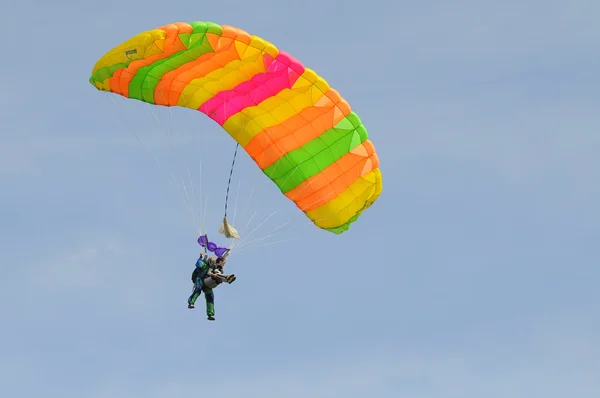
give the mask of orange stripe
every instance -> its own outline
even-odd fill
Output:
[[[224,50],[228,51],[231,50],[230,46],[233,46],[233,50],[235,50],[234,40],[239,37],[239,41],[245,42],[245,36],[249,38],[248,34],[244,35],[245,32],[237,28],[231,26],[225,25],[221,25],[221,31],[222,29],[221,35],[211,34],[213,33],[207,33],[207,38],[211,46],[215,52],[221,52]]]
[[[365,140],[361,145],[345,155],[341,158],[318,174],[306,180],[292,190],[286,193],[285,196],[294,201],[303,212],[307,212],[317,208],[334,199],[342,193],[349,187],[359,178],[379,166],[379,159],[375,152],[375,149],[371,141]]]
[[[121,75],[125,69],[120,69],[116,71],[115,72],[112,77],[109,78],[109,84],[111,91],[117,94],[122,94],[122,92],[119,84],[121,76]]]
[[[157,28],[166,32],[164,51],[146,58],[134,61],[125,69],[120,73],[116,73],[110,78],[109,83],[114,92],[122,95],[128,98],[128,91],[130,83],[139,69],[145,66],[150,65],[156,61],[170,57],[174,53],[185,49],[184,45],[178,37],[178,33],[192,33],[192,28],[189,24],[183,23],[176,23]]]
[[[282,123],[268,128],[259,133],[243,148],[263,170],[291,151],[301,147],[334,126],[341,120],[350,113],[351,109],[349,104],[334,90],[330,89],[325,95],[326,104],[304,108],[298,113]]]
[[[182,92],[185,88],[192,80],[203,77],[212,72],[221,68],[228,63],[237,59],[237,52],[231,48],[227,51],[218,53],[212,52],[204,54],[195,60],[190,62],[175,70],[167,73],[157,87],[157,92],[159,89],[166,90],[169,94],[168,105],[177,105]],[[161,101],[160,105],[167,105],[165,101]]]
[[[163,95],[157,96],[156,105],[166,105],[173,106],[177,105],[182,92],[185,88],[192,80],[203,77],[212,72],[225,66],[230,62],[240,58],[233,43],[234,39],[230,37],[222,37],[211,33],[207,33],[207,38],[212,47],[215,52],[211,52],[204,54],[195,60],[185,64],[176,69],[165,74],[163,78],[156,87],[155,92],[168,92],[168,99]],[[222,28],[223,34],[230,36],[236,33],[231,29]]]
[[[239,28],[227,25],[221,25],[222,31],[222,37],[228,37],[248,45],[251,43],[251,37],[249,33]]]
[[[172,29],[172,27],[174,26],[177,31],[180,32],[177,34],[189,34],[193,33],[193,29],[191,25],[187,23],[183,22],[175,22],[175,23],[162,26],[157,29],[159,29],[167,31],[167,29]]]
[[[185,64],[176,69],[165,74],[155,89],[155,93],[168,93],[168,98],[164,95],[158,95],[155,100],[157,105],[165,105],[176,106],[183,90],[192,80],[211,72],[213,70],[207,70],[205,66],[209,65],[216,69],[220,67],[211,62],[205,63],[220,54],[210,52],[202,55],[196,59]]]

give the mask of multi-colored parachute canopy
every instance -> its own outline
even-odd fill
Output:
[[[340,234],[367,208],[372,205],[381,193],[382,183],[378,157],[361,121],[348,104],[324,79],[292,57],[265,40],[234,27],[207,22],[179,22],[138,34],[106,53],[95,65],[90,81],[96,88],[156,105],[185,107],[202,112],[214,120],[239,143],[260,168],[299,209],[319,227]]]

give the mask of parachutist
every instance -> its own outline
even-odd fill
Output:
[[[214,294],[213,289],[223,282],[231,283],[236,279],[234,275],[223,275],[222,271],[226,261],[224,257],[210,257],[201,253],[197,261],[191,278],[194,283],[192,295],[188,299],[188,308],[192,309],[195,308],[195,303],[200,294],[204,292],[206,303],[206,312],[208,320],[215,320],[214,299]]]

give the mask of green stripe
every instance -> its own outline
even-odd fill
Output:
[[[217,24],[212,22],[197,21],[189,23],[193,30],[191,34],[184,33],[179,35],[179,37],[182,42],[190,50],[198,46],[206,48],[206,52],[213,51],[206,37],[206,33],[212,33],[221,36],[222,32],[222,28]],[[90,83],[95,86],[95,82],[102,83],[107,79],[113,76],[117,70],[127,68],[133,60],[131,60],[125,63],[120,63],[104,67],[95,72],[89,79]],[[138,99],[141,99],[141,86],[138,92]]]
[[[343,156],[358,146],[368,138],[368,134],[359,117],[352,112],[333,127],[298,149],[289,152],[273,164],[265,168],[264,172],[279,188],[284,194],[295,188],[304,181],[316,175],[338,160]]]
[[[185,64],[195,60],[204,54],[214,51],[210,45],[205,35],[204,38],[198,40],[193,48],[180,51],[175,53],[171,56],[139,69],[129,85],[129,98],[139,99],[154,104],[154,95],[157,86],[165,74]]]
[[[154,85],[157,85],[159,80],[154,81],[152,77],[148,78],[148,73],[155,67],[161,65],[169,60],[169,58],[164,58],[166,59],[161,59],[151,64],[138,69],[135,76],[131,80],[129,84],[128,95],[129,98],[134,99],[145,101],[154,104],[153,95],[147,100],[148,96],[144,95],[147,90],[148,85],[154,83]],[[184,51],[181,51],[172,55],[174,56],[183,52]],[[151,81],[146,82],[147,79]]]
[[[346,222],[346,223],[337,227],[327,228],[323,228],[326,230],[333,233],[337,234],[341,234],[349,229],[350,225],[351,224],[357,220],[359,216],[357,214],[353,216]]]
[[[187,63],[197,59],[204,54],[214,51],[206,36],[207,33],[221,34],[222,30],[220,26],[214,23],[196,22],[189,23],[193,29],[191,34],[183,34],[177,35],[187,49],[175,53],[169,57],[155,62],[150,65],[140,68],[129,84],[129,97],[147,102],[153,104],[155,103],[154,96],[156,88],[159,83],[165,74]]]
[[[207,21],[194,21],[189,23],[193,30],[192,35],[198,34],[202,34],[211,33],[220,36],[222,35],[222,30],[221,26],[213,22]]]
[[[126,68],[133,61],[129,61],[125,63],[120,63],[109,66],[103,67],[98,70],[91,76],[89,80],[91,84],[95,86],[95,82],[102,83],[107,79],[113,76],[117,70]]]

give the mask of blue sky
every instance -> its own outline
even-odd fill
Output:
[[[2,2],[0,16],[5,32],[2,48],[0,106],[0,263],[3,274],[0,280],[0,397],[159,398],[185,396],[288,398],[422,397],[469,398],[596,397],[600,395],[600,270],[600,192],[599,35],[597,1],[523,1],[332,2],[220,1],[47,2],[23,0]],[[325,77],[350,103],[366,125],[380,155],[384,189],[381,199],[341,236],[310,228],[242,152],[234,175],[233,198],[238,198],[236,226],[257,225],[275,209],[277,214],[253,235],[266,238],[279,222],[292,220],[284,236],[294,240],[262,247],[257,243],[232,255],[227,267],[239,276],[235,284],[216,289],[216,322],[206,322],[202,305],[192,312],[186,308],[191,272],[198,253],[197,230],[166,172],[204,169],[201,187],[209,201],[204,225],[216,238],[234,143],[204,115],[173,110],[171,119],[176,147],[172,153],[164,131],[143,106],[116,99],[117,107],[87,82],[94,63],[108,49],[135,34],[173,21],[209,20],[238,27],[267,39]],[[157,158],[181,162],[157,164],[128,128],[132,126]],[[161,109],[156,116],[169,121],[169,110]],[[204,211],[197,191],[194,211]]]

